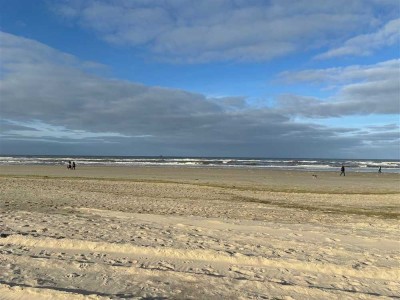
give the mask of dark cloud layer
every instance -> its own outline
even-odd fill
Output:
[[[385,149],[385,155],[398,156],[398,147],[392,142],[399,139],[395,129],[389,127],[385,130],[366,129],[370,134],[358,134],[347,128],[331,128],[319,125],[311,120],[300,122],[293,119],[294,109],[301,114],[307,115],[300,107],[306,107],[315,112],[307,116],[362,114],[364,110],[353,97],[363,90],[354,83],[344,86],[339,93],[343,100],[335,100],[322,109],[320,100],[306,98],[301,104],[298,96],[287,103],[282,102],[280,108],[255,108],[247,105],[242,97],[212,99],[202,95],[181,90],[147,86],[135,83],[104,78],[88,71],[87,67],[90,63],[80,61],[73,57],[34,41],[1,32],[2,74],[0,91],[1,97],[1,153],[12,153],[50,154],[54,153],[128,155],[205,155],[282,157],[286,156],[321,157],[338,157],[344,155],[358,157],[369,151],[368,144],[378,140],[382,144],[374,150],[375,155]],[[378,91],[380,87],[372,85],[373,81],[368,81],[358,84],[369,84]],[[378,109],[367,113],[386,113]],[[375,99],[370,97],[368,101],[372,103]],[[340,102],[348,108],[340,107]]]

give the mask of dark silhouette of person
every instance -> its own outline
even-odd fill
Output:
[[[76,166],[75,162],[73,160],[72,165],[72,169],[75,170]]]
[[[382,173],[381,166],[380,166],[378,170],[378,173]]]
[[[72,169],[72,165],[71,161],[69,161],[67,167],[67,169]]]
[[[345,167],[343,164],[341,167],[341,171],[340,176],[343,176],[341,175],[345,176]]]

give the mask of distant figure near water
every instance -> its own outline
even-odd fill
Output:
[[[341,167],[341,171],[340,176],[343,176],[341,175],[345,176],[345,167],[343,164]]]
[[[380,166],[378,170],[378,173],[382,173],[381,166]]]
[[[70,162],[72,161],[68,161],[67,168],[67,169],[71,170],[75,170],[76,167],[76,163],[74,161]]]

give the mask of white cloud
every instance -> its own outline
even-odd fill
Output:
[[[327,59],[336,57],[341,56],[359,56],[370,55],[375,51],[386,46],[400,45],[400,18],[389,21],[384,27],[373,33],[364,34],[356,36],[346,41],[343,46],[330,50],[315,57],[318,59]]]
[[[32,138],[52,138],[72,140],[87,140],[103,138],[105,139],[114,137],[119,138],[129,137],[118,133],[106,132],[100,132],[96,133],[90,132],[83,130],[70,130],[62,126],[55,126],[47,124],[37,120],[30,121],[26,122],[22,121],[17,122],[12,120],[3,120],[0,135],[3,135],[3,137],[20,137],[22,136]],[[151,137],[149,136],[135,136],[138,137]]]
[[[355,32],[367,29],[373,30],[378,20],[388,18],[391,10],[398,8],[396,1],[381,2],[354,0],[350,3],[344,0],[326,2],[306,0],[293,1],[289,0],[274,0],[270,1],[250,0],[246,1],[228,0],[214,0],[192,1],[169,0],[165,1],[149,0],[145,1],[137,0],[116,0],[112,1],[77,0],[57,2],[52,8],[59,15],[85,28],[93,31],[102,39],[111,43],[147,49],[151,55],[159,59],[180,62],[202,62],[232,60],[244,60],[249,61],[266,60],[314,47],[320,47],[344,37],[349,37]],[[379,10],[380,14],[375,13]]]
[[[307,97],[292,94],[282,95],[279,100],[280,112],[300,116],[326,118],[324,117],[338,117],[346,115],[392,114],[400,114],[400,60],[391,60],[373,65],[360,66],[362,65],[348,67],[310,70],[305,70],[298,72],[285,72],[280,74],[279,79],[291,83],[313,83],[324,84],[330,86],[335,85],[338,90],[336,94],[327,99],[318,99],[314,97]]]
[[[285,71],[278,75],[278,79],[283,82],[290,83],[315,83],[336,84],[353,82],[363,80],[374,81],[383,80],[398,79],[400,75],[400,59],[394,59],[371,65],[353,65],[344,67],[340,67],[321,69],[316,69],[304,70],[295,72],[291,71]]]

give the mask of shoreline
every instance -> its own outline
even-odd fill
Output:
[[[339,176],[339,172],[323,171],[318,172],[302,171],[243,168],[196,167],[144,166],[77,166],[77,170],[67,170],[65,166],[19,165],[17,166],[0,166],[0,177],[29,177],[86,179],[121,180],[156,182],[187,183],[226,187],[244,188],[268,191],[277,191],[287,192],[349,194],[400,194],[400,174],[390,173],[375,173],[359,172],[355,173],[347,172],[345,177]]]

